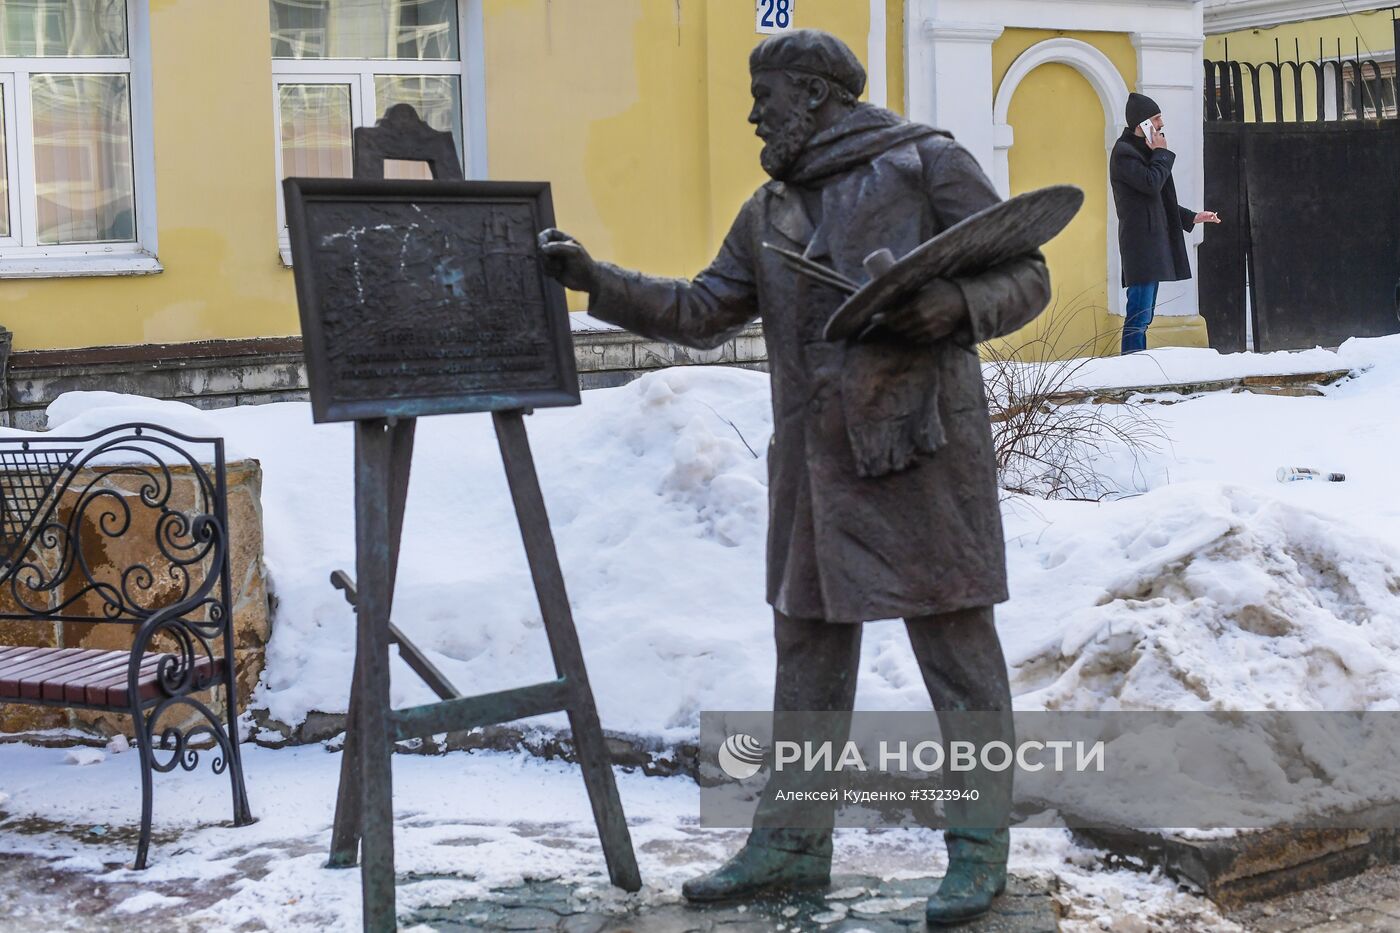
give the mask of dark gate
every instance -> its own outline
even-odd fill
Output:
[[[1395,118],[1395,78],[1373,60],[1322,60],[1316,61],[1255,64],[1227,61],[1205,63],[1205,205],[1221,213],[1225,223],[1210,227],[1199,253],[1200,305],[1213,348],[1225,352],[1245,350],[1247,308],[1258,351],[1338,345],[1347,338],[1400,332],[1396,306],[1397,284],[1400,280],[1400,121]]]

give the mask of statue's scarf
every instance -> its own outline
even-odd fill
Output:
[[[938,367],[928,346],[856,342],[847,347],[842,375],[842,392],[847,432],[859,476],[876,477],[907,469],[945,444],[946,435],[938,411]],[[934,136],[952,137],[946,132],[908,121],[885,109],[862,103],[840,122],[814,136],[785,181],[804,187],[823,187],[827,179],[853,170],[894,148]],[[831,204],[837,214],[854,209],[856,204]],[[863,244],[870,249],[893,244]],[[843,231],[832,231],[838,239]]]
[[[951,134],[920,124],[909,122],[889,110],[870,104],[858,104],[846,117],[836,124],[814,135],[784,181],[803,187],[820,187],[822,181],[866,163],[894,147],[935,135],[951,138]]]

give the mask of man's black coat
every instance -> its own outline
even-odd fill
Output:
[[[1130,127],[1116,143],[1110,157],[1110,177],[1119,223],[1119,240],[1124,286],[1190,279],[1191,273],[1184,233],[1194,229],[1196,212],[1180,207],[1171,174],[1176,155],[1167,149],[1152,150]]]

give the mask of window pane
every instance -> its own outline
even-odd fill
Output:
[[[9,193],[7,155],[7,143],[5,117],[3,87],[0,87],[0,237],[6,237],[11,236],[9,212]]]
[[[287,84],[279,86],[279,112],[283,177],[351,177],[353,173],[352,142],[352,126],[350,86],[341,84]]]
[[[381,118],[392,105],[403,103],[412,105],[423,120],[435,129],[452,132],[459,160],[463,157],[460,92],[460,81],[454,76],[418,76],[376,75],[375,80],[376,105]],[[431,179],[431,174],[424,162],[415,165],[399,166],[386,164],[385,178]]]
[[[456,0],[270,0],[271,49],[273,58],[308,59],[389,59],[423,61],[458,61]]]
[[[126,0],[0,0],[0,56],[19,57],[127,57]]]
[[[131,126],[127,74],[87,75],[37,74],[30,76],[34,130],[35,183],[38,214],[38,243],[49,245],[61,243],[131,241],[135,239],[135,213]]]

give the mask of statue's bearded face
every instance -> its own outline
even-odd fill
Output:
[[[761,71],[753,75],[751,88],[754,104],[748,118],[765,144],[760,156],[761,165],[772,178],[782,180],[787,178],[806,144],[817,129],[817,116],[811,102],[809,90],[783,72]]]

